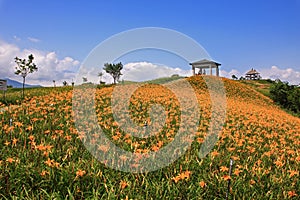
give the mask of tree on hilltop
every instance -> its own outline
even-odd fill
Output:
[[[233,80],[238,80],[238,77],[237,76],[233,74],[232,76],[231,76]]]
[[[83,81],[83,83],[87,83],[88,80],[87,77],[82,77]]]
[[[118,80],[119,80],[121,75],[122,75],[121,71],[123,68],[123,66],[121,62],[120,62],[116,64],[106,63],[105,62],[104,67],[103,69],[113,77],[114,83],[115,85]]]
[[[99,83],[101,84],[102,82],[102,78],[104,74],[103,72],[99,72],[98,75],[99,79],[100,79]]]
[[[67,86],[68,85],[67,81],[63,81],[63,86]]]

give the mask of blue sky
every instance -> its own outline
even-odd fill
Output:
[[[192,38],[204,47],[213,59],[222,63],[222,75],[229,76],[233,73],[241,76],[252,67],[260,71],[265,78],[280,78],[295,83],[300,82],[300,0],[267,0],[263,1],[255,0],[251,1],[231,0],[167,1],[150,1],[146,0],[132,1],[88,1],[54,0],[48,1],[30,0],[26,1],[6,0],[0,0],[0,37],[2,52],[0,64],[0,74],[17,79],[6,67],[12,65],[10,59],[15,57],[14,53],[21,56],[31,51],[39,56],[39,62],[46,66],[47,62],[55,71],[43,70],[36,75],[32,75],[32,82],[37,83],[40,79],[45,85],[57,77],[58,80],[71,79],[72,73],[86,57],[92,49],[104,40],[113,35],[133,28],[150,27],[161,27],[176,30]],[[167,61],[161,58],[166,66],[177,67],[171,60]],[[46,73],[53,73],[57,76],[47,78]],[[12,52],[6,55],[2,51]],[[186,70],[189,66],[184,66],[182,70]],[[58,66],[54,66],[56,62],[61,64]]]

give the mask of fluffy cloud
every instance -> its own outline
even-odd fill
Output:
[[[229,78],[233,77],[231,76],[234,75],[238,77],[242,76],[244,74],[242,74],[238,71],[239,70],[233,69],[229,72],[225,71],[226,70],[221,70],[220,72],[220,76]]]
[[[291,68],[281,69],[276,66],[272,66],[271,68],[267,69],[261,69],[260,71],[263,78],[278,79],[285,81],[287,81],[292,84],[299,84],[300,82],[300,71],[297,71]]]
[[[124,74],[122,78],[122,79],[126,80],[137,81],[141,81],[150,80],[162,77],[169,77],[174,74],[177,74],[181,76],[188,76],[192,75],[192,71],[190,70],[185,70],[178,68],[173,68],[168,66],[155,64],[147,62],[139,62],[135,63],[128,63],[124,65],[123,74]]]
[[[0,40],[0,78],[10,78],[15,80],[22,81],[21,77],[14,74],[16,64],[13,59],[17,56],[21,58],[27,58],[28,54],[33,54],[35,58],[34,62],[38,65],[38,71],[32,74],[29,74],[26,83],[33,84],[39,84],[45,86],[49,86],[53,84],[52,80],[56,81],[57,85],[62,85],[62,81],[72,82],[70,81],[75,80],[76,72],[79,68],[80,62],[70,57],[59,58],[55,52],[50,52],[33,49],[20,49],[17,45],[8,43]],[[122,71],[123,75],[120,80],[142,81],[154,79],[162,77],[169,77],[174,74],[178,74],[181,76],[188,76],[192,75],[192,70],[185,70],[178,68],[173,68],[165,65],[161,65],[148,62],[134,62],[125,64]],[[277,79],[278,78],[284,81],[288,81],[292,84],[299,84],[300,80],[300,71],[290,68],[283,69],[276,66],[271,66],[273,67],[257,69],[263,78]],[[244,76],[246,72],[241,72],[237,69],[233,69],[228,72],[222,69],[220,75],[222,76],[230,78],[234,73],[237,77]],[[88,81],[99,83],[99,78],[97,75],[100,71],[100,69],[96,68],[87,73]],[[112,79],[110,75],[104,73],[102,80],[111,83]]]
[[[1,78],[8,77],[13,77],[10,75],[14,74],[14,70],[13,66],[15,66],[14,59],[20,52],[19,48],[16,46],[11,44],[5,43],[0,41],[0,70]]]
[[[60,60],[55,52],[50,52],[42,51],[35,49],[25,49],[21,50],[18,46],[14,44],[10,44],[0,40],[0,70],[1,78],[5,78],[5,77],[21,81],[21,77],[14,74],[16,64],[14,61],[15,56],[22,58],[27,58],[29,54],[34,54],[34,61],[38,68],[38,71],[28,75],[26,83],[31,84],[37,84],[41,85],[46,86],[52,85],[52,80],[56,81],[57,85],[62,85],[63,81],[71,82],[75,75],[74,71],[76,71],[80,63],[76,60],[70,57],[66,57]]]
[[[123,75],[120,79],[135,81],[141,81],[150,80],[162,77],[169,77],[174,74],[178,74],[181,76],[192,76],[192,70],[185,70],[178,68],[174,68],[164,65],[155,64],[147,62],[136,62],[134,63],[129,63],[125,64],[122,71]],[[269,78],[274,80],[278,78],[284,81],[287,81],[292,84],[299,84],[300,80],[300,72],[290,68],[285,69],[281,69],[275,66],[270,67],[272,68],[265,68],[257,69],[261,74],[262,78],[267,79]],[[236,75],[238,77],[244,76],[247,71],[241,72],[237,69],[233,69],[229,71],[222,70],[220,72],[220,76],[228,78],[231,78],[232,75]],[[99,81],[99,77],[97,77],[98,72],[101,72],[97,69],[94,69],[87,73],[88,80],[95,83]],[[113,80],[109,75],[104,72],[104,77],[103,75],[102,80],[112,84]]]
[[[300,82],[300,71],[296,71],[296,70],[291,68],[287,68],[283,69],[276,66],[273,66],[269,68],[261,68],[256,70],[259,72],[260,72],[263,79],[273,79],[271,80],[279,79],[283,81],[287,81],[292,84],[299,84]],[[221,76],[223,76],[229,78],[234,74],[235,75],[238,77],[243,76],[245,76],[246,71],[243,73],[242,73],[235,69],[234,69],[229,72],[222,70],[221,72]]]
[[[134,62],[130,63],[124,64],[122,72],[123,75],[120,78],[120,80],[137,81],[137,82],[142,81],[151,80],[163,77],[169,77],[174,74],[177,74],[181,76],[191,76],[193,71],[189,70],[185,70],[178,68],[174,68],[164,65],[155,64],[148,62]],[[85,78],[86,77],[87,77],[89,82],[98,83],[100,78],[97,76],[98,74],[101,70],[100,70],[96,68],[93,68],[88,71],[83,70],[83,74],[86,74]],[[107,83],[112,83],[113,81],[112,77],[108,74],[103,71],[103,74],[102,81],[105,81]],[[80,75],[78,82],[79,83],[81,83],[81,79],[82,77]]]

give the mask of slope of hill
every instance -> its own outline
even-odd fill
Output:
[[[145,81],[145,83],[160,84],[165,84],[169,82],[178,80],[183,78],[185,77],[178,76],[175,76],[171,77],[166,77],[158,78],[153,80],[147,81]]]
[[[237,82],[241,82],[242,83],[250,86],[256,90],[267,96],[269,96],[269,91],[270,87],[274,81],[270,80],[240,80]]]
[[[242,80],[238,81],[251,87],[257,91],[268,97],[269,97],[278,105],[287,112],[295,116],[296,116],[300,117],[299,104],[300,92],[300,88],[299,86],[291,85],[287,82],[275,81],[268,79],[266,80]]]
[[[0,164],[0,195],[5,197],[20,196],[43,199],[50,197],[61,198],[69,196],[75,199],[145,199],[225,199],[229,179],[231,181],[229,199],[296,199],[300,194],[299,172],[300,168],[300,119],[292,116],[282,110],[268,98],[249,86],[238,82],[223,78],[227,98],[222,100],[226,106],[226,117],[217,142],[210,153],[204,158],[199,158],[199,151],[205,140],[211,127],[210,122],[220,118],[211,119],[211,105],[210,94],[202,76],[186,78],[194,88],[201,111],[195,138],[183,138],[183,142],[191,141],[191,147],[174,162],[156,171],[141,173],[129,173],[112,169],[109,164],[121,165],[129,158],[125,156],[116,157],[110,142],[103,144],[103,138],[98,129],[93,123],[95,119],[91,116],[91,112],[85,112],[81,108],[85,109],[93,91],[87,88],[75,90],[54,89],[43,96],[37,96],[26,99],[26,102],[17,107],[12,107],[6,112],[0,112],[2,123],[0,127],[0,142],[3,146],[1,151]],[[160,121],[155,111],[152,119],[148,112],[156,103],[161,105],[166,109],[160,113],[166,115],[165,123],[158,133],[147,137],[135,137],[122,129],[114,118],[111,100],[114,86],[97,89],[95,98],[97,122],[107,137],[115,145],[138,156],[130,162],[129,168],[133,170],[142,166],[139,161],[149,156],[148,152],[157,152],[173,142],[181,125],[192,131],[192,114],[186,124],[181,124],[180,104],[172,92],[161,85],[149,84],[138,89],[130,99],[130,118],[140,126],[147,120],[149,128]],[[72,98],[75,91],[84,107],[80,107]],[[229,175],[229,158],[234,160],[231,177]],[[124,113],[118,116],[121,122],[126,122],[128,116]],[[100,162],[91,155],[98,152],[104,160]],[[75,130],[74,120],[78,120],[80,131]],[[166,156],[171,157],[180,152],[180,148]],[[156,165],[163,160],[159,157],[151,165]],[[190,100],[184,89],[183,94],[186,101]],[[79,106],[78,112],[72,111],[72,106]],[[125,98],[127,91],[118,95]],[[216,77],[206,77],[218,82]],[[12,119],[12,125],[8,119]],[[40,87],[41,92],[45,89]]]

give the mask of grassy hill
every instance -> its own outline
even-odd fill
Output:
[[[199,150],[207,135],[210,128],[211,116],[211,108],[210,95],[204,80],[201,76],[186,78],[195,90],[200,109],[199,125],[190,147],[179,159],[167,166],[156,171],[141,173],[131,173],[119,171],[110,168],[93,157],[83,144],[90,143],[95,145],[97,151],[105,153],[111,151],[111,146],[99,145],[99,135],[95,133],[91,135],[84,132],[78,132],[75,127],[72,106],[72,88],[61,88],[26,90],[28,98],[18,106],[12,106],[8,109],[5,105],[0,104],[1,135],[0,140],[1,145],[0,154],[0,196],[4,198],[20,197],[20,199],[48,199],[57,198],[84,199],[88,198],[107,199],[225,199],[228,181],[231,178],[230,199],[297,199],[300,194],[299,172],[300,168],[300,119],[290,115],[274,104],[270,99],[252,87],[260,87],[258,83],[254,86],[249,83],[243,83],[223,78],[226,94],[226,118],[217,143],[206,157],[201,160],[198,155]],[[114,120],[111,105],[111,96],[114,90],[114,86],[97,89],[96,100],[97,122],[111,141],[116,145],[129,152],[140,153],[155,152],[165,147],[173,141],[180,126],[182,127],[178,100],[171,91],[160,85],[150,84],[136,90],[130,100],[130,118],[141,126],[146,119],[151,127],[152,122],[148,111],[155,103],[164,106],[166,117],[165,124],[157,134],[146,138],[137,138],[123,131]],[[91,120],[81,124],[83,129],[93,133],[94,129],[89,112],[86,116],[81,113],[78,119]],[[89,89],[79,91],[82,99],[91,97]],[[230,158],[234,160],[232,175],[228,176]],[[115,162],[121,162],[123,158],[119,157]],[[131,167],[136,167],[134,162]],[[214,81],[215,77],[209,77]]]
[[[270,87],[274,81],[270,80],[240,80],[239,82],[243,83],[244,84],[248,85],[252,87],[263,94],[267,96],[269,96],[269,91]]]
[[[269,79],[267,80],[240,80],[239,82],[247,85],[266,96],[272,98],[272,99],[276,104],[280,105],[282,109],[283,109],[287,112],[295,116],[300,116],[299,109],[297,109],[299,106],[299,102],[300,92],[299,94],[300,89],[289,84],[284,82],[282,83],[274,81],[273,81]],[[286,85],[283,89],[282,85]],[[273,94],[269,93],[273,92]],[[295,91],[298,90],[298,92]]]
[[[185,77],[178,76],[174,76],[172,77],[165,77],[152,80],[148,81],[145,81],[145,83],[160,84],[164,84],[174,81],[179,80]]]
[[[184,77],[178,76],[174,76],[170,77],[163,77],[151,80],[139,82],[126,80],[120,82],[120,84],[126,84],[124,85],[128,84],[143,83],[148,84],[146,83],[159,84],[164,84],[174,81],[181,79],[185,78]]]

